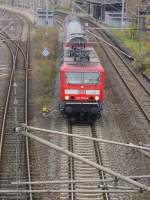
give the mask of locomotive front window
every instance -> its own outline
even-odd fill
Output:
[[[82,84],[82,77],[81,79],[82,75],[81,73],[77,73],[71,72],[73,73],[66,73],[65,76],[65,80],[66,84]]]
[[[65,76],[65,80],[66,84],[98,84],[100,79],[100,74],[95,72],[90,72],[92,73],[86,72],[80,72],[82,73],[78,72],[79,73],[72,72],[68,72],[70,73],[66,73]]]
[[[95,73],[91,72],[93,73],[83,73],[83,84],[98,84],[99,82],[100,77],[99,73]]]

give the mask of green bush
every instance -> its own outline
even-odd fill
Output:
[[[40,59],[42,60],[36,60],[32,63],[33,69],[33,74],[36,79],[41,82],[42,86],[47,88],[51,88],[52,86],[53,81],[55,76],[55,62],[52,60],[44,60]]]
[[[139,34],[135,29],[135,25],[131,24],[129,24],[129,28],[131,28],[132,29],[127,29],[119,31],[113,29],[112,32],[115,36],[117,36],[128,49],[130,49],[131,52],[135,60],[133,63],[134,68],[138,71],[144,71],[149,72],[150,60],[150,56],[149,58],[150,52],[150,44],[149,46],[150,40],[150,36],[149,34],[145,32],[141,32],[141,37],[140,39],[138,38]],[[140,54],[142,55],[139,55]]]
[[[137,59],[133,62],[133,65],[134,67],[137,72],[141,72],[145,70],[146,68],[146,67],[142,59],[141,60]]]

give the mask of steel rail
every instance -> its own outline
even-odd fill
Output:
[[[98,141],[95,141],[93,140],[94,145],[95,149],[96,158],[97,162],[99,165],[103,165],[102,155],[101,154],[100,147]],[[97,132],[96,134],[95,124],[92,124],[91,126],[91,130],[93,138],[97,138]],[[103,180],[104,180],[105,180],[106,176],[104,171],[99,171],[100,178]],[[109,193],[103,193],[103,196],[104,200],[109,200],[111,199]],[[108,189],[108,186],[105,181],[103,183],[103,187],[106,189]]]
[[[69,157],[69,172],[70,170],[69,174],[71,181],[69,184],[69,189],[73,190],[74,188],[75,190],[75,184],[72,183],[75,183],[73,179],[75,175],[74,174],[76,173],[74,165],[74,161],[72,157]],[[69,151],[73,152],[73,137],[68,136],[68,141]],[[104,177],[104,173],[103,171],[99,171],[99,176],[103,178],[102,182],[104,187],[104,185],[106,186],[104,182],[105,182]],[[76,197],[74,193],[69,193],[69,199],[73,200],[77,198]],[[103,193],[103,195],[102,195],[104,200],[109,200],[108,195],[108,193]],[[72,133],[72,125],[70,124],[68,124],[68,131],[71,135]],[[95,156],[98,164],[102,164],[100,157],[98,156]],[[98,144],[95,144],[94,140],[93,143],[94,141],[94,145],[96,149],[95,150],[95,154],[98,154],[99,155],[99,152],[97,148]],[[62,26],[62,24],[63,20],[62,20],[57,17],[57,20],[58,24]],[[91,181],[88,182],[91,183]],[[78,181],[77,183],[79,183]]]
[[[25,76],[25,83],[26,81],[25,86],[25,123],[27,126],[28,122],[28,97],[29,99],[28,94],[28,75],[30,64],[29,56],[30,42],[30,24],[28,24],[27,42],[26,51],[26,61]],[[30,163],[29,148],[29,140],[26,136],[25,140],[26,146],[27,165],[28,177],[28,181],[31,182],[31,176]],[[32,194],[33,193],[29,193],[30,199],[31,200],[33,199]],[[28,185],[30,191],[31,190],[32,190],[31,184]]]
[[[93,34],[99,38],[99,40],[106,44],[112,48],[115,49],[120,52],[124,55],[128,57],[130,56],[127,54],[126,53],[115,46],[103,39],[98,36],[91,31],[87,31],[92,34]]]
[[[127,68],[132,74],[141,86],[148,95],[150,96],[150,91],[146,88],[142,82],[137,76],[133,70],[132,70],[127,62],[125,62],[124,58],[119,54],[120,53],[115,50],[116,53],[125,65]],[[113,47],[112,46],[112,48],[113,48]]]
[[[113,48],[113,47],[112,46],[112,48]]]
[[[101,41],[102,41],[111,47],[119,57],[124,64],[127,68],[132,74],[139,83],[141,86],[150,97],[150,91],[145,87],[143,83],[138,77],[129,65],[121,55],[123,55],[129,58],[130,60],[131,58],[132,57],[125,52],[115,46],[106,40],[101,39],[103,38],[97,38]],[[98,27],[93,29],[96,29],[98,29],[98,33],[104,36],[102,37],[105,38],[106,38],[112,41],[112,37],[111,39],[109,35],[104,33],[103,30],[105,30],[105,28],[101,28],[99,24],[96,22],[94,22],[89,19],[86,20],[89,21],[92,25],[96,26],[95,25]],[[99,29],[102,29],[101,33],[99,30]],[[89,28],[89,30],[90,30],[93,28]],[[88,32],[92,33],[90,31]]]
[[[3,143],[5,128],[6,120],[8,109],[10,97],[12,87],[14,75],[15,69],[16,60],[17,58],[18,48],[17,48],[14,56],[14,53],[12,56],[12,61],[13,65],[11,73],[10,78],[8,89],[6,100],[4,112],[3,117],[1,132],[0,145],[0,160],[1,162],[2,154]]]
[[[4,32],[5,30],[9,28],[13,23],[14,25],[14,22],[12,22],[6,26],[2,29],[0,29],[0,33]]]
[[[91,166],[99,170],[101,170],[111,175],[116,177],[116,178],[138,187],[140,191],[141,190],[145,190],[149,192],[150,192],[150,187],[138,182],[131,179],[122,175],[119,173],[115,172],[108,168],[103,166],[99,165],[98,164],[88,160],[89,159],[83,158],[83,157],[69,151],[48,141],[47,141],[44,139],[36,136],[30,133],[23,131],[20,133],[25,136],[27,136],[38,142],[47,146],[58,151],[74,158],[82,162],[86,163]]]
[[[132,97],[136,103],[138,107],[141,111],[144,116],[150,125],[150,118],[147,113],[143,108],[139,101],[135,96],[133,91],[130,88],[124,78],[119,71],[117,67],[111,58],[109,54],[106,50],[102,44],[98,44],[100,45],[107,56],[111,64],[112,64],[116,71],[119,76],[129,92]],[[91,34],[97,39],[95,40],[99,40],[104,42],[112,48],[115,53],[120,59],[127,69],[132,75],[140,85],[143,89],[146,94],[150,97],[150,93],[144,85],[140,80],[129,66],[124,60],[121,55],[120,55],[118,51],[120,50],[117,49],[116,51],[116,47],[115,47],[109,43],[105,41],[96,34],[90,31],[87,31]],[[100,34],[103,34],[99,32],[97,32]],[[107,37],[105,36],[103,35],[103,37]]]
[[[135,78],[144,90],[150,97],[150,92],[145,86],[142,82],[137,76],[133,70],[131,68],[127,62],[125,62],[125,60],[121,55],[119,52],[121,52],[113,46],[110,47],[113,49],[120,59],[124,64],[125,66]],[[106,34],[105,36],[103,32],[99,33],[104,35],[102,36],[105,37],[106,37]]]
[[[145,110],[144,110],[139,101],[135,96],[134,93],[130,88],[128,84],[125,80],[124,78],[119,71],[117,67],[111,58],[109,54],[102,45],[101,48],[102,46],[103,50],[107,56],[110,62],[113,66],[120,78],[126,87],[132,97],[136,103],[138,107],[149,124],[150,124],[150,118]]]
[[[113,47],[124,55],[129,59],[133,59],[131,55],[130,56],[129,52],[127,52],[123,49],[121,48],[123,47],[117,44],[116,43],[116,42],[112,40],[113,39],[108,36],[110,39],[112,43],[107,42],[106,40],[100,39],[103,40],[104,43],[108,44],[108,45]],[[96,21],[94,18],[90,17],[91,18],[85,18],[88,22],[92,24],[94,27],[94,29],[96,25],[96,29],[100,29],[99,28],[103,30],[103,31],[108,28],[105,28],[107,27],[102,28],[102,24],[100,24],[97,22]],[[91,28],[88,29],[91,30]],[[107,32],[106,33],[107,35]]]
[[[22,47],[20,45],[20,38],[22,34],[22,28],[21,30],[18,37],[17,41],[11,41],[11,39],[10,38],[9,42],[14,45],[12,48],[12,56],[13,60],[12,63],[12,67],[9,83],[7,94],[6,101],[4,109],[3,119],[2,124],[2,129],[0,145],[0,162],[2,162],[2,155],[4,139],[5,135],[4,137],[6,125],[6,121],[8,113],[8,109],[9,107],[12,90],[13,84],[15,80],[15,74],[17,65],[17,61],[19,53],[20,51],[22,56],[24,62],[24,64],[26,60],[25,55],[26,54],[22,53],[23,51]],[[9,36],[5,33],[3,33],[3,38],[5,35],[8,39]],[[17,139],[16,141],[16,146],[17,144]],[[17,197],[18,199],[18,195],[17,193]],[[16,151],[17,153],[17,148]],[[6,41],[8,42],[8,40]],[[16,132],[17,134],[17,131]],[[17,171],[16,172],[17,174]]]
[[[75,190],[75,186],[73,182],[72,182],[74,179],[75,174],[74,165],[74,159],[73,157],[69,157],[69,159],[68,163],[69,167],[68,166],[69,170],[69,178],[71,181],[69,184],[69,190]],[[68,150],[72,152],[73,152],[74,148],[73,147],[73,138],[69,136],[68,137]],[[69,199],[74,200],[76,198],[74,193],[70,192],[72,193],[69,193]],[[72,128],[71,124],[68,124],[68,131],[71,135],[72,133]]]
[[[18,47],[24,58],[24,63],[26,59],[26,56],[23,50],[20,46],[18,46],[18,42],[17,42],[15,38],[15,40],[10,38],[5,32],[1,32],[0,34],[6,38],[8,39],[4,40],[0,40],[5,43],[10,41],[13,45],[14,43],[17,49],[17,45]]]
[[[145,74],[142,72],[142,76],[150,83],[150,75],[149,77]]]
[[[74,183],[82,183],[80,182],[74,182],[76,177],[76,169],[74,165],[74,159],[71,157],[69,157],[69,178],[70,176],[69,189],[72,190],[76,190],[76,184]],[[93,145],[91,146],[93,146],[95,150],[93,153],[93,157],[95,152],[95,160],[97,164],[102,165],[103,165],[102,158],[99,146],[99,144],[97,141],[93,141],[92,139]],[[100,179],[101,181],[99,182],[103,185],[97,184],[99,183],[95,184],[98,185],[99,188],[102,188],[106,190],[111,189],[114,187],[112,186],[106,185],[107,181],[105,181],[105,172],[101,170],[98,170],[97,175]],[[68,149],[69,151],[74,153],[73,141],[73,137],[68,136],[68,143],[69,147]],[[103,194],[102,192],[101,198],[104,200],[111,200],[109,192],[104,192]],[[93,125],[91,126],[89,126],[91,134],[93,138],[96,138],[96,131],[94,127],[96,127]],[[69,199],[73,200],[77,198],[78,199],[79,197],[77,196],[76,198],[76,193],[69,193]],[[70,134],[74,134],[72,132],[72,124],[68,124],[68,131]],[[92,182],[93,181],[89,181],[91,180],[84,182],[87,187],[88,187],[89,184],[89,187]],[[121,187],[117,186],[119,187],[114,189],[125,189],[120,186]],[[79,184],[78,186],[77,184],[77,188],[80,188]],[[90,191],[90,187],[88,190],[88,191]],[[82,170],[81,168],[80,175]],[[130,187],[126,188],[126,189],[130,189],[128,188]],[[95,189],[97,188],[93,188],[93,190]],[[91,193],[89,192],[89,196]],[[94,182],[92,183],[96,183],[97,182]],[[80,147],[77,148],[80,149]],[[80,170],[80,165],[79,168]],[[78,172],[77,173],[78,175]],[[93,198],[94,200],[94,197]]]
[[[126,56],[130,59],[132,57],[125,52],[120,49],[117,48],[117,47],[110,43],[105,40],[104,40],[101,38],[97,38],[102,41],[108,45],[112,48],[113,48],[116,53],[120,58],[127,68],[132,74],[139,83],[141,86],[150,97],[150,91],[148,90],[137,76],[134,71],[130,68],[129,64],[125,62],[125,61],[122,57],[120,53],[121,53]],[[97,27],[93,29],[102,29],[99,24],[95,22],[90,19],[87,19],[87,21],[91,23],[91,24],[95,26],[96,25]],[[105,37],[106,37],[106,33],[105,36],[104,35],[104,33],[103,32],[99,32],[98,30],[98,33],[103,34],[103,37]],[[112,39],[107,35],[107,38],[109,38],[109,40],[113,40]],[[90,33],[93,33],[89,31],[87,31]],[[90,31],[92,28],[89,28]]]
[[[87,32],[94,34],[94,36],[98,37],[97,38],[105,43],[111,47],[119,57],[124,64],[127,68],[132,74],[144,90],[150,97],[150,93],[149,91],[144,85],[142,82],[137,76],[134,72],[130,67],[128,63],[125,62],[125,61],[120,54],[121,53],[129,58],[131,57],[128,55],[123,51],[119,49],[115,46],[105,40],[104,40],[98,36],[93,33],[89,31]],[[135,100],[138,106],[148,121],[149,122],[150,122],[150,118],[148,116],[144,111],[143,113],[143,110],[136,98],[133,100]],[[100,26],[96,23],[88,19],[86,20],[88,21],[92,24],[97,26],[98,27]],[[97,33],[103,34],[103,37],[107,37],[106,36],[106,35],[104,36],[104,33],[103,32],[99,32]],[[109,38],[109,40],[112,40],[108,35],[107,38]],[[132,95],[131,96],[134,98]]]

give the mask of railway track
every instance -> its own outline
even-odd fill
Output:
[[[27,168],[27,161],[25,155],[29,155],[28,145],[28,141],[23,138],[25,137],[20,136],[16,128],[23,123],[27,123],[28,119],[27,117],[28,99],[28,73],[29,59],[28,55],[29,55],[28,51],[29,39],[25,50],[21,45],[20,40],[22,34],[21,30],[17,41],[12,41],[11,47],[12,57],[12,67],[11,71],[9,84],[7,92],[6,101],[4,111],[0,137],[1,141],[0,146],[1,146],[0,153],[0,188],[6,191],[6,193],[0,195],[1,199],[27,199],[28,197],[27,195],[20,192],[12,195],[12,194],[7,193],[7,190],[12,189],[25,189],[28,187],[22,186],[11,186],[11,182],[15,180],[26,180],[26,179],[30,180],[29,175],[30,175],[29,166]],[[11,39],[5,32],[6,39]]]
[[[110,36],[103,31],[104,30],[98,31],[98,29],[95,33],[95,31],[90,31],[96,39],[97,42],[99,42],[99,46],[102,48],[106,55],[109,61],[112,65],[116,71],[120,78],[124,84],[140,110],[144,117],[150,125],[150,94],[149,87],[150,89],[149,83],[145,82],[145,80],[142,81],[142,80],[132,69],[128,60],[123,54],[114,48],[113,47],[115,43]],[[96,23],[91,22],[91,20],[86,20],[90,23],[90,27],[95,27]],[[127,56],[127,52],[123,52],[126,54]],[[64,15],[62,15],[63,17],[64,19]]]
[[[78,199],[82,200],[89,199],[114,200],[118,199],[115,194],[111,195],[107,192],[99,192],[98,189],[107,189],[108,186],[105,182],[106,175],[101,171],[99,171],[92,167],[90,167],[86,164],[73,159],[65,155],[61,155],[61,160],[60,179],[73,181],[68,184],[63,184],[61,188],[68,190],[69,188],[70,192],[68,193],[60,193],[60,199],[68,199],[74,200]],[[8,154],[13,155],[6,165],[9,166],[10,164],[10,168],[5,170],[5,176],[0,180],[2,188],[6,188],[9,189],[10,183],[15,179],[16,181],[23,180],[30,182],[31,181],[30,170],[30,159],[29,157],[22,160],[20,159],[20,155],[29,155],[29,146],[27,138],[25,140],[19,135],[15,134],[16,132],[12,123],[9,123],[7,130],[11,137],[7,139],[7,147],[9,147],[9,143],[18,150],[16,151],[12,150],[12,146],[2,157],[8,157],[7,153]],[[76,138],[76,139],[64,137],[62,141],[64,147],[68,147],[69,151],[71,151],[94,162],[102,165],[107,163],[103,159],[101,149],[98,143],[92,141],[81,139]],[[11,116],[12,117],[16,111],[19,115],[19,121],[17,118],[17,123],[15,122],[18,125],[22,123],[28,124],[28,103],[27,105],[28,97],[28,82],[27,84],[28,76],[28,70],[26,70],[26,74],[22,69],[16,73],[20,80],[17,79],[20,85],[22,84],[21,88],[17,89],[22,96],[16,99],[20,101],[19,106],[19,111],[17,110],[15,111],[10,109],[10,114],[8,122],[12,120]],[[97,134],[95,126],[77,125],[69,125],[68,130],[70,133],[74,134],[78,133],[79,135],[97,137]],[[25,194],[18,193],[17,198],[27,199],[29,197]],[[29,187],[23,186],[14,186],[14,189],[25,189],[27,188],[31,190],[31,184]],[[92,179],[99,179],[104,180],[102,183],[92,182]],[[27,61],[26,62],[26,66],[29,66],[28,59],[28,55],[26,54]],[[26,92],[22,95],[21,90],[22,92],[23,88],[26,88]],[[10,176],[8,172],[10,170],[15,172]],[[10,198],[7,193],[3,198]],[[76,193],[70,190],[74,190],[81,191]],[[78,180],[82,180],[76,183],[72,180]],[[34,198],[31,193],[30,193],[30,199]],[[15,89],[12,89],[12,91],[15,95]],[[11,105],[15,102],[10,100],[10,101]],[[8,179],[2,182],[5,177]],[[22,165],[23,170],[19,169]],[[13,165],[12,160],[16,160],[15,161]],[[25,167],[28,162],[28,168]],[[23,113],[25,113],[25,117],[23,117]],[[25,107],[24,102],[27,102]],[[83,179],[88,181],[83,182]],[[13,131],[13,136],[11,134]],[[38,198],[38,194],[36,197]],[[11,187],[12,190],[12,184]]]
[[[103,45],[103,50],[106,49],[106,46],[110,46],[110,49],[112,49],[116,55],[114,56],[118,56],[124,65],[126,69],[128,69],[132,75],[143,89],[150,97],[150,90],[149,92],[150,87],[149,82],[147,79],[147,77],[143,78],[143,76],[135,73],[130,65],[132,64],[129,61],[132,57],[128,51],[123,47],[121,45],[111,34],[101,28],[100,30],[90,30],[91,33],[95,34],[96,37],[98,42],[100,42],[100,44],[108,44],[104,46]],[[99,27],[98,23],[91,20],[92,19],[85,18],[81,20],[86,23],[87,22],[90,24],[89,28],[99,28]],[[58,19],[60,22],[61,23],[63,22],[66,16],[64,13],[59,13],[60,15]],[[109,55],[108,53],[107,55]]]
[[[105,174],[103,171],[99,171],[93,167],[92,167],[87,164],[70,157],[65,156],[67,155],[62,155],[62,160],[60,174],[60,179],[63,180],[70,180],[69,184],[62,185],[63,190],[70,190],[69,194],[65,193],[61,193],[60,195],[60,199],[62,200],[66,199],[73,200],[79,199],[77,200],[93,199],[100,200],[116,200],[117,198],[116,194],[111,195],[107,192],[98,192],[98,190],[109,189],[107,188],[107,184],[105,181]],[[80,138],[74,138],[69,136],[67,140],[64,136],[63,141],[64,139],[63,146],[68,146],[68,150],[76,154],[85,158],[98,164],[103,165],[103,161],[102,154],[99,144],[99,143],[93,141],[87,140]],[[68,124],[68,132],[72,134],[77,134],[83,136],[87,136],[97,138],[96,125],[74,125]],[[99,180],[97,179],[101,180],[100,183],[93,180]],[[72,190],[76,190],[76,192],[71,192]]]
[[[74,153],[75,153],[96,163],[100,162],[101,164],[102,162],[101,155],[99,158],[98,155],[100,155],[100,152],[98,148],[97,144],[90,141],[86,141],[81,139],[74,139],[74,143],[73,141],[74,147]],[[104,176],[103,172],[97,170],[91,167],[86,164],[82,163],[78,161],[75,161],[74,167],[75,169],[75,179],[88,179],[90,180],[98,178],[104,178]],[[84,126],[73,126],[72,128],[72,132],[73,134],[77,133],[80,135],[87,136],[92,136],[96,134],[95,131],[94,127]],[[96,192],[92,194],[93,193],[88,192],[86,193],[76,194],[76,198],[79,199],[104,199],[108,199],[106,193],[102,194],[96,193]],[[79,183],[76,184],[76,189],[79,190],[86,189],[87,191],[90,190],[98,189],[98,184],[93,184],[89,185],[89,183],[85,184]]]
[[[130,56],[127,52],[122,50],[122,48],[116,47],[116,41],[112,38],[113,37],[103,30],[96,30],[90,31],[92,30],[88,31],[95,37],[97,42],[98,42],[100,47],[102,48],[106,55],[109,61],[112,65],[121,79],[124,84],[132,97],[140,110],[149,124],[150,124],[150,93],[149,89],[150,87],[146,80],[143,80],[143,78],[140,78],[132,69],[130,61],[129,63]],[[89,21],[90,27],[95,28],[96,24],[90,20]]]
[[[107,57],[116,71],[119,76],[126,87],[130,94],[133,98],[140,110],[144,116],[148,123],[150,123],[150,92],[140,80],[130,67],[129,65],[116,49],[112,48],[108,48],[101,43],[99,44],[107,56]],[[102,34],[104,38],[105,38],[104,34]],[[99,42],[98,38],[97,39]]]
[[[87,199],[92,199],[92,200],[96,199],[109,200],[110,198],[109,194],[107,193],[91,192],[92,190],[96,190],[100,188],[100,186],[98,183],[89,183],[90,181],[86,183],[83,180],[91,180],[93,179],[97,179],[98,177],[103,180],[105,179],[105,173],[102,171],[98,171],[98,170],[91,167],[86,164],[79,161],[75,160],[71,157],[67,158],[64,154],[63,157],[64,157],[63,162],[61,174],[65,175],[60,179],[68,179],[71,181],[77,180],[81,180],[83,181],[79,182],[76,183],[72,182],[68,185],[68,189],[66,184],[63,188],[67,189],[65,190],[69,189],[70,191],[75,190],[80,190],[81,192],[78,193],[70,192],[67,194],[61,194],[61,198],[59,199],[65,199],[74,200],[78,199],[82,200]],[[97,142],[93,142],[82,139],[76,138],[75,137],[74,141],[72,137],[68,137],[68,150],[92,161],[101,165],[103,165],[102,158],[100,150],[99,145]],[[75,126],[68,124],[68,132],[72,134],[78,133],[79,135],[97,137],[96,130],[94,125],[90,126],[87,125],[83,126]],[[101,184],[104,188],[108,188],[107,187],[105,182]],[[68,174],[66,168],[64,165],[67,165],[67,162],[68,160]],[[59,18],[57,18],[59,22],[63,21]],[[85,193],[81,191],[86,189]],[[65,159],[66,163],[64,164]]]
[[[103,171],[99,171],[95,168],[90,166],[84,162],[65,156],[67,155],[62,155],[61,167],[60,174],[60,180],[64,181],[64,184],[62,184],[62,187],[65,192],[60,194],[60,200],[66,199],[73,200],[79,199],[77,200],[88,199],[117,200],[121,198],[126,199],[130,199],[129,194],[126,195],[125,193],[136,192],[136,188],[132,187],[127,184],[124,184],[121,180],[121,187],[118,183],[117,179],[111,182],[112,178],[109,174],[105,174]],[[77,155],[99,164],[100,165],[106,166],[110,168],[110,160],[106,157],[105,152],[105,147],[96,142],[91,141],[76,137],[74,139],[70,135],[67,140],[64,136],[62,145],[66,147],[68,139],[68,149]],[[99,128],[97,129],[97,124],[92,126],[84,125],[68,125],[68,131],[72,134],[78,134],[79,136],[83,136],[87,137],[88,136],[96,138],[101,136],[100,126],[98,126]],[[100,131],[98,134],[97,131],[98,130]],[[70,182],[66,181],[70,179]]]
[[[128,53],[117,47],[116,49],[115,43],[116,44],[112,37],[106,32],[103,30],[93,30],[95,29],[88,31],[95,39],[99,46],[105,53],[107,58],[116,71],[122,81],[126,87],[132,97],[143,115],[149,124],[150,124],[150,93],[149,89],[150,87],[146,80],[142,80],[132,69],[130,62],[129,63],[130,56]],[[90,20],[86,20],[89,22],[91,28],[95,28],[95,26],[99,26],[95,23]]]
[[[106,47],[103,45],[101,45],[103,50],[105,53],[107,58],[109,58],[109,62],[113,63],[113,65],[117,65],[116,70],[124,84],[125,84],[130,94],[131,95],[138,106],[144,117],[143,118],[146,124],[149,123],[149,114],[148,109],[150,105],[148,102],[149,102],[149,92],[147,88],[143,83],[132,70],[130,66],[129,60],[125,58],[119,53],[114,49]],[[67,175],[67,170],[66,166],[67,162],[67,156],[63,155],[62,165],[61,172],[63,175],[62,179],[67,179],[67,177],[71,180],[76,179],[77,181],[80,177],[76,176],[76,167],[78,166],[79,175],[80,174],[85,174],[82,176],[86,175],[87,170],[88,172],[88,167],[86,168],[80,163],[79,167],[76,163],[79,163],[79,161],[76,161],[72,158],[68,158],[69,166],[68,165],[69,171],[69,175]],[[72,137],[68,138],[68,144],[69,150],[82,155],[82,149],[80,149],[78,145],[81,142],[81,146],[84,146],[85,141],[82,143],[79,139],[75,146],[75,142],[71,140],[73,139],[71,138]],[[119,198],[128,199],[132,197],[128,194],[129,195],[119,194],[111,194],[113,193],[107,194],[107,193],[101,198],[108,199],[121,199]],[[85,186],[86,189],[86,184],[84,183],[76,183],[72,181],[69,185],[63,185],[63,187],[66,191],[69,187],[70,190],[76,189],[76,187],[78,184],[80,189],[80,184]],[[97,38],[101,36],[105,41],[106,41],[112,45],[114,45],[112,41],[102,33],[96,32],[96,36],[97,40],[98,43],[102,41]],[[81,194],[70,192],[69,194],[69,199],[82,199],[82,194]],[[85,134],[87,137],[88,131],[83,130],[80,132],[77,128],[76,132],[79,132],[79,134]],[[84,154],[83,152],[83,156],[88,155],[87,151],[88,152],[90,148],[88,148],[89,144],[85,144],[87,145]],[[110,167],[110,161],[108,160],[104,160],[104,165]],[[68,195],[66,194],[61,194],[61,199],[67,199]],[[106,159],[106,155],[105,148],[102,148],[102,154]],[[88,197],[92,199],[93,199],[93,197],[91,198],[89,194],[87,196],[83,194],[86,200]],[[56,18],[60,21],[60,25],[62,23],[62,19],[60,18]],[[71,128],[69,128],[69,132],[73,133],[72,132]],[[99,145],[94,147],[99,149]],[[99,159],[95,162],[99,163]],[[91,174],[95,174],[93,171]],[[106,176],[108,179],[108,173]],[[108,186],[104,186],[105,189]],[[88,185],[90,190],[91,189],[89,185]],[[64,144],[67,143],[66,140]],[[64,19],[64,15],[62,18]],[[93,152],[93,150],[90,151]],[[113,62],[112,60],[113,57]],[[104,176],[105,177],[105,173]]]
[[[27,40],[26,45],[26,58],[25,75],[25,119],[24,121],[26,125],[27,123],[28,125],[30,116],[29,111],[29,82],[30,78],[29,74],[30,66],[30,24],[28,24]],[[30,155],[30,149],[29,140],[26,136],[25,140],[26,150],[26,158],[27,174],[27,179],[30,183],[31,181],[31,169],[30,162],[31,164]],[[29,199],[32,200],[33,198],[33,194],[29,192]],[[28,184],[28,189],[31,190],[32,190],[31,184]]]
[[[138,77],[132,70],[128,59],[124,58],[120,53],[110,47],[109,48],[104,46],[105,45],[101,45],[103,50],[105,53],[107,58],[109,58],[109,62],[111,62],[111,65],[116,65],[116,69],[117,73],[125,85],[126,85],[127,89],[132,97],[136,103],[136,104],[142,113],[142,115],[140,114],[140,118],[143,114],[143,119],[145,122],[145,124],[149,123],[149,105],[150,107],[149,100],[149,94],[148,87],[145,86],[145,82],[142,82]],[[75,178],[77,181],[78,177],[76,175],[76,170],[77,164],[75,164],[80,162],[73,159],[71,157],[68,161],[70,163],[68,167],[69,169],[69,173],[68,178],[71,180]],[[78,148],[78,143],[80,144],[81,141],[79,139],[77,143],[76,142],[77,148],[71,138],[68,138],[68,144],[69,150],[75,152],[76,148],[77,150],[77,154],[82,154],[82,149]],[[115,194],[109,193],[107,197],[101,197],[103,198],[114,199],[118,199],[122,198],[125,199],[129,199],[131,198],[130,194],[126,195],[122,194]],[[63,174],[63,178],[66,179],[67,175],[67,169],[65,166],[64,161],[67,165],[67,160],[67,156],[63,155],[63,159],[62,163],[61,174]],[[79,184],[72,181],[69,185],[63,185],[63,187],[66,191],[69,187],[70,190],[75,189],[77,185],[84,185],[86,189],[85,183],[79,183]],[[100,36],[106,41],[112,45],[114,45],[112,41],[107,37],[103,34],[98,32],[96,34],[98,43],[102,41],[98,39]],[[70,192],[69,195],[69,199],[82,199],[81,194]],[[84,174],[89,170],[84,167],[81,167],[81,163],[79,168],[78,169],[79,173]],[[104,160],[104,165],[110,167],[110,162],[107,158],[106,160]],[[105,150],[106,149],[102,147],[102,155],[106,158],[108,157],[104,154],[106,154]],[[66,199],[68,198],[67,194],[61,194],[61,199]],[[88,135],[88,130],[87,132],[83,130],[82,129],[81,134],[82,134]],[[89,148],[87,148],[83,154],[84,155],[88,152]],[[62,20],[61,18],[57,18],[60,22],[60,24]],[[82,142],[80,146],[84,146],[85,140],[82,145]],[[80,134],[79,130],[75,131]],[[86,196],[85,194],[85,200],[88,196],[89,195]],[[90,146],[88,143],[86,147]],[[108,174],[105,176],[108,178]],[[88,184],[89,188],[91,187]],[[64,19],[64,15],[62,18]],[[113,185],[110,186],[113,187]],[[126,184],[125,185],[128,187]],[[90,194],[89,197],[90,199]]]

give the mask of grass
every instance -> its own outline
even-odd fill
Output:
[[[33,43],[33,56],[32,62],[33,76],[37,83],[38,96],[36,100],[37,103],[39,108],[41,109],[41,107],[46,105],[48,106],[52,97],[54,93],[54,83],[56,72],[56,64],[58,45],[58,33],[56,28],[47,28],[39,27],[34,30],[32,37],[33,39],[32,43]],[[42,54],[42,52],[45,47],[47,48],[50,54],[45,58]]]
[[[38,105],[43,105],[41,106],[45,105],[44,106],[49,104],[49,102],[50,100],[48,96],[47,95],[45,96],[41,96],[37,97],[36,102]]]
[[[138,33],[135,31],[134,30],[132,31],[128,29],[126,30],[117,30],[113,29],[112,32],[131,52],[134,58],[133,65],[134,68],[138,71],[142,71],[147,74],[150,75],[150,57],[149,59],[150,51],[150,47],[149,42],[150,44],[150,37],[148,33],[144,32],[143,32],[141,36],[141,40],[139,40]]]
[[[49,90],[51,89],[53,85],[53,81],[55,76],[55,66],[56,64],[54,60],[45,60],[39,59],[32,62],[33,70],[33,74],[36,79],[40,81],[42,86],[45,88],[47,89],[45,90]]]
[[[125,44],[126,47],[130,49],[134,57],[136,57],[138,55],[139,47],[139,43],[137,39],[138,38],[133,38],[133,40],[126,31],[117,30],[113,29],[112,32],[115,36],[117,36],[122,43]]]
[[[42,55],[42,51],[46,46],[48,49],[50,54],[49,55],[47,58],[48,59],[52,59],[50,58],[55,59],[56,57],[56,53],[58,45],[58,34],[56,28],[50,28],[48,29],[40,27],[34,30],[36,31],[33,34],[33,38],[35,53],[35,57],[36,59],[43,58],[45,58]]]

